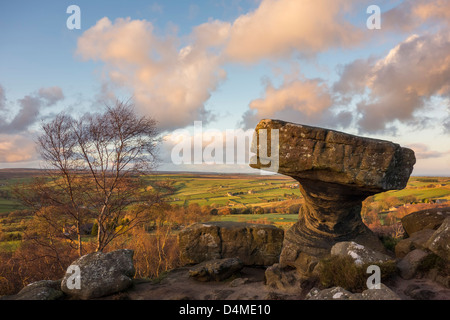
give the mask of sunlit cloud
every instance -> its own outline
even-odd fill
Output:
[[[424,109],[427,104],[433,96],[445,98],[450,97],[450,43],[450,37],[448,32],[439,32],[435,34],[412,35],[392,49],[384,58],[377,60],[371,58],[364,60],[357,60],[347,65],[342,69],[340,80],[334,85],[334,89],[344,96],[356,96],[365,92],[368,96],[357,103],[360,116],[358,123],[360,131],[373,133],[382,132],[387,129],[390,124],[397,120],[407,124],[409,122],[414,123],[416,112]]]
[[[404,32],[409,32],[413,31],[426,23],[449,25],[450,19],[450,2],[446,0],[406,0],[383,14],[383,28],[400,30]]]
[[[118,19],[113,23],[107,18],[102,18],[96,25],[89,29],[79,38],[77,52],[83,59],[102,60],[105,64],[105,70],[108,80],[119,86],[127,88],[132,92],[134,101],[140,111],[157,119],[161,129],[171,129],[187,126],[195,120],[208,121],[209,114],[204,105],[220,82],[226,78],[226,73],[220,66],[219,56],[207,50],[208,43],[203,43],[201,35],[203,30],[197,28],[198,43],[180,48],[180,40],[174,35],[169,35],[163,38],[156,36],[153,31],[153,25],[149,22],[144,20]]]
[[[416,158],[419,159],[439,158],[450,154],[450,149],[448,150],[440,151],[430,150],[429,146],[423,143],[413,143],[415,144],[411,144],[407,145],[407,147],[412,149],[415,153]]]
[[[35,142],[31,138],[21,135],[10,135],[0,134],[0,163],[4,163],[21,162],[33,160],[37,159],[37,155],[35,147]]]
[[[261,59],[286,57],[296,52],[305,55],[315,54],[331,48],[352,46],[364,40],[362,30],[345,20],[344,16],[353,1],[331,0],[300,1],[296,0],[263,0],[258,8],[254,11],[241,16],[234,21],[230,33],[230,38],[225,51],[230,60],[241,62],[254,62]]]

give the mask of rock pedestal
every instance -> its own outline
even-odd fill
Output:
[[[291,177],[298,181],[305,203],[300,210],[298,222],[286,232],[279,265],[294,267],[298,269],[310,269],[315,260],[328,255],[332,246],[340,241],[352,241],[377,251],[385,250],[380,241],[363,223],[360,215],[362,200],[374,194],[395,189],[403,189],[406,185],[415,163],[414,151],[391,142],[356,136],[336,131],[275,120],[262,120],[256,127],[251,150],[257,155],[251,161],[251,167],[280,173]],[[278,156],[271,154],[271,150],[278,150]],[[278,132],[278,149],[277,144],[275,132]],[[269,137],[268,141],[262,141],[265,137]]]

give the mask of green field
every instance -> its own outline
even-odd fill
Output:
[[[259,223],[272,224],[279,227],[286,228],[290,227],[294,223],[298,220],[298,214],[276,214],[270,213],[272,214],[251,215],[247,214],[238,214],[222,216],[217,216],[214,220],[223,221],[231,221],[253,223]]]
[[[239,207],[248,206],[264,206],[271,203],[279,201],[287,200],[292,197],[296,198],[301,197],[298,187],[290,188],[298,182],[291,178],[279,175],[267,176],[256,175],[220,174],[165,174],[146,177],[146,181],[153,187],[158,188],[160,182],[167,182],[176,190],[167,199],[171,204],[184,205],[191,203],[196,203],[200,205],[213,205],[224,206],[226,205]]]
[[[230,208],[233,214],[225,215],[211,215],[211,220],[236,221],[271,224],[281,227],[286,228],[293,224],[297,219],[298,209],[303,200],[296,181],[289,177],[277,175],[221,174],[205,173],[161,173],[143,177],[148,189],[156,189],[163,193],[168,203],[183,206],[194,204],[211,208]],[[0,170],[0,229],[6,241],[0,241],[0,251],[13,251],[20,242],[20,236],[24,229],[27,221],[32,216],[27,216],[26,211],[20,212],[24,207],[14,197],[10,187],[29,181],[41,172],[34,170]],[[404,204],[407,196],[413,196],[415,203],[433,202],[439,199],[446,199],[450,201],[450,178],[438,177],[411,177],[406,188],[402,190],[396,190],[378,194],[372,198],[376,202],[391,197],[397,198],[399,204]],[[258,207],[262,208],[263,213],[253,214],[239,214],[251,207]],[[378,213],[382,222],[388,212]]]
[[[410,195],[415,196],[420,203],[426,199],[430,200],[441,199],[445,199],[450,200],[450,178],[444,177],[411,177],[405,189],[401,190],[395,190],[382,193],[375,195],[375,201],[379,201],[386,196],[392,196],[400,198]]]

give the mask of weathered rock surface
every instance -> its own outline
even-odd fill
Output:
[[[363,300],[401,300],[401,299],[395,292],[385,285],[381,283],[380,285],[380,289],[370,289],[364,290],[361,294],[362,301]],[[355,294],[356,298],[359,294]]]
[[[301,192],[305,199],[305,203],[300,210],[298,222],[286,232],[280,259],[281,265],[299,268],[298,258],[301,253],[314,257],[321,258],[329,254],[331,248],[336,242],[353,241],[377,251],[383,251],[384,248],[379,240],[362,222],[360,214],[363,199],[371,195],[393,189],[403,189],[406,185],[415,163],[414,152],[391,142],[361,137],[331,130],[302,125],[276,120],[262,120],[256,127],[252,145],[252,149],[257,155],[251,162],[250,166],[259,169],[273,171],[292,177],[299,182]],[[265,129],[268,137],[278,129],[279,137],[278,158],[266,151],[274,149],[270,140],[257,145],[261,133],[260,129]],[[277,161],[268,167],[269,161]]]
[[[430,290],[422,285],[422,286],[411,284],[404,291],[405,294],[415,300],[429,300],[433,299],[436,295],[436,294],[437,293],[432,290]]]
[[[426,229],[436,230],[443,222],[445,219],[450,217],[450,206],[445,208],[435,208],[418,211],[405,216],[401,220],[404,229],[409,236],[410,236],[419,231]]]
[[[391,257],[383,253],[377,252],[369,248],[363,246],[352,241],[346,241],[344,242],[340,242],[334,245],[331,249],[331,255],[349,256],[353,258],[355,264],[360,265],[368,263],[380,263],[388,261],[393,259]]]
[[[447,217],[440,226],[431,236],[427,242],[426,245],[431,251],[446,261],[450,261],[450,217]]]
[[[415,249],[426,250],[427,246],[427,242],[434,233],[435,231],[431,229],[423,229],[412,234],[409,238],[403,239],[395,246],[395,254],[397,258],[402,258],[406,256],[410,252]]]
[[[381,289],[368,289],[360,293],[352,293],[340,287],[334,287],[322,290],[314,288],[307,294],[306,299],[309,300],[401,300],[401,298],[393,291],[385,285],[381,284]]]
[[[333,287],[326,289],[320,290],[316,288],[311,289],[311,291],[307,294],[306,299],[307,300],[349,300],[353,297],[353,293],[344,289],[341,287]]]
[[[242,261],[238,258],[227,258],[223,259],[216,259],[203,262],[194,266],[189,269],[189,273],[190,277],[202,282],[211,281],[221,281],[227,279],[234,274],[240,271],[244,266]]]
[[[61,281],[45,280],[34,282],[30,284],[23,288],[20,292],[13,296],[9,297],[9,299],[14,300],[56,300],[60,299],[64,297],[64,293],[62,292],[60,287]]]
[[[239,258],[246,266],[257,265],[271,265],[278,262],[284,235],[284,230],[271,225],[253,224],[234,222],[209,222],[195,224],[180,231],[178,239],[182,259],[188,263],[199,263],[207,260],[229,258]]]
[[[404,279],[409,279],[413,278],[416,274],[421,264],[424,260],[426,258],[430,255],[430,253],[419,249],[415,249],[407,254],[403,259],[398,262],[397,266],[400,272],[400,276]]]
[[[133,278],[135,271],[133,263],[133,251],[126,249],[113,251],[108,253],[97,252],[85,255],[74,261],[68,269],[71,272],[67,272],[61,283],[61,290],[72,298],[79,299],[92,299],[119,292],[128,288],[132,285]],[[72,266],[79,267],[80,275],[80,284],[79,289],[74,285],[68,285],[68,282],[72,280],[71,276],[75,274],[71,270],[74,270]]]

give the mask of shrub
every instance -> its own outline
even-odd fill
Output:
[[[257,206],[253,208],[253,213],[256,214],[264,214],[264,209],[261,207]]]
[[[395,238],[391,236],[381,236],[380,239],[385,248],[391,251],[393,251],[395,250],[395,246],[401,241],[401,238]]]
[[[8,295],[15,294],[28,284],[39,280],[50,279],[54,280],[60,279],[64,276],[66,269],[77,256],[76,251],[72,249],[67,242],[53,239],[53,246],[44,246],[39,244],[39,239],[27,240],[22,242],[18,249],[13,252],[0,252],[0,295]]]
[[[95,221],[92,228],[91,233],[92,236],[97,236],[98,234],[98,223]]]
[[[426,273],[432,269],[437,269],[438,271],[442,271],[446,270],[447,267],[448,269],[447,263],[442,258],[435,254],[430,254],[422,260],[420,264],[417,269],[418,273]]]
[[[15,241],[22,240],[22,234],[19,232],[11,232],[7,233],[4,233],[0,234],[0,241]]]

